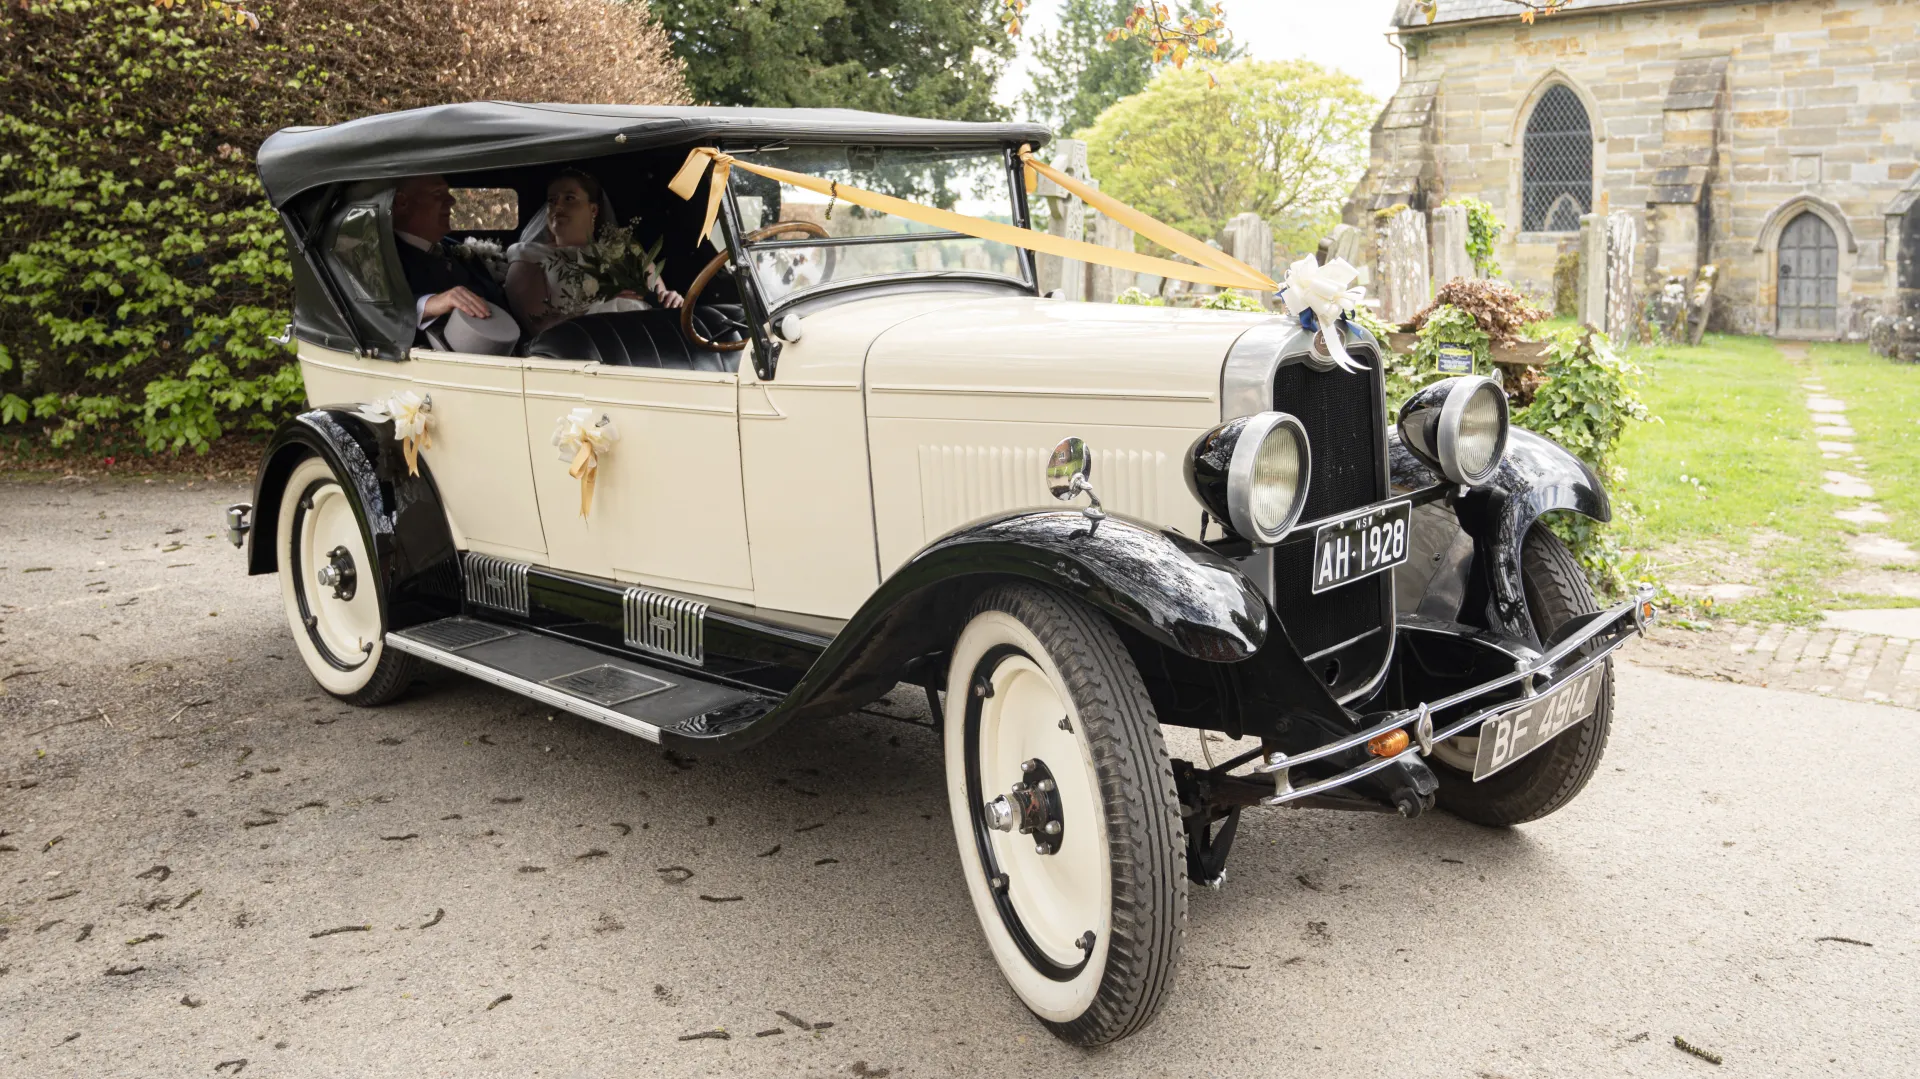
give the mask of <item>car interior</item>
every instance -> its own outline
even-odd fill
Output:
[[[476,238],[498,244],[503,250],[520,239],[520,230],[543,205],[549,180],[568,166],[599,178],[621,224],[632,228],[635,239],[647,246],[662,237],[662,277],[668,289],[684,294],[702,268],[718,253],[711,240],[697,237],[705,198],[682,200],[666,187],[687,152],[684,147],[661,151],[621,154],[569,163],[452,174],[447,177],[456,199],[451,243]],[[687,339],[680,326],[680,310],[658,309],[587,314],[553,325],[521,343],[518,353],[533,357],[591,362],[603,365],[722,372],[736,371],[743,352],[708,349]],[[736,281],[724,272],[711,278],[693,314],[696,330],[711,342],[739,342],[744,315]]]

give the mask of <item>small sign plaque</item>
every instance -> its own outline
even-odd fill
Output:
[[[1465,346],[1443,344],[1438,347],[1437,360],[1439,371],[1444,374],[1471,374],[1474,369],[1473,351]]]

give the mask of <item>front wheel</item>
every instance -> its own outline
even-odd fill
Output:
[[[275,532],[281,589],[292,635],[309,672],[328,693],[355,705],[376,705],[398,696],[410,682],[414,670],[413,657],[387,648],[373,560],[369,555],[351,496],[322,457],[308,456],[295,465],[282,492]]]
[[[1153,708],[1136,667],[1112,625],[1074,599],[1025,585],[993,590],[977,603],[951,654],[945,721],[945,762],[952,817],[968,889],[994,959],[1021,1001],[1060,1038],[1083,1047],[1108,1043],[1141,1030],[1156,1014],[1174,979],[1186,922],[1187,890],[1182,825],[1171,767]]]
[[[1613,694],[1613,675],[1609,658],[1593,714],[1522,759],[1477,783],[1471,779],[1480,739],[1463,735],[1436,745],[1430,760],[1440,781],[1436,803],[1459,817],[1488,826],[1505,827],[1537,819],[1562,808],[1581,792],[1597,768],[1609,737]],[[1529,531],[1522,548],[1522,571],[1525,596],[1539,638],[1547,641],[1559,627],[1577,617],[1597,612],[1600,608],[1574,555],[1556,535],[1541,526]]]

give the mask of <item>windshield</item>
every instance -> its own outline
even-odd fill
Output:
[[[818,229],[787,234],[749,245],[748,251],[766,302],[771,305],[815,287],[889,275],[942,272],[999,275],[1026,284],[1022,259],[1017,248],[914,223],[735,168],[730,185],[745,228],[749,233],[780,222],[807,222]],[[1005,153],[997,149],[947,150],[886,147],[800,146],[737,154],[739,158],[1003,223],[1014,223],[1015,205]]]

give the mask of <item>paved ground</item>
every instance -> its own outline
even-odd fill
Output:
[[[690,760],[449,675],[395,706],[353,711],[319,695],[293,658],[271,582],[240,577],[238,555],[211,534],[231,485],[0,484],[0,1075],[96,1076],[1217,1075],[1544,1077],[1605,1075],[1912,1076],[1920,1066],[1920,783],[1915,782],[1912,711],[1623,668],[1614,743],[1593,788],[1561,815],[1505,834],[1452,821],[1272,812],[1249,819],[1225,889],[1195,895],[1181,983],[1156,1026],[1126,1044],[1089,1054],[1055,1044],[1004,990],[973,925],[942,805],[936,740],[924,729],[875,717],[845,716],[725,760]],[[1725,1058],[1718,1069],[1673,1047],[1676,1034]]]

